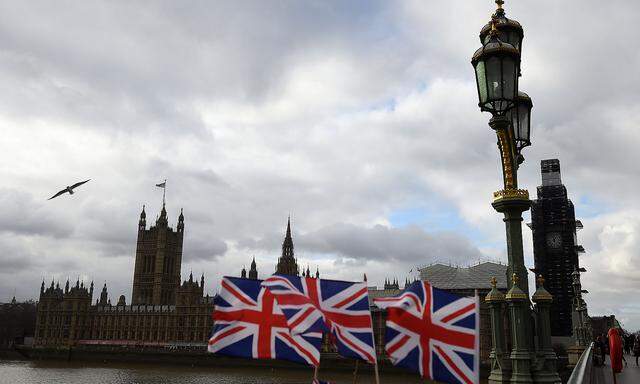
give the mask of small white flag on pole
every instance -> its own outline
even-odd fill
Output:
[[[163,206],[165,205],[165,201],[166,187],[166,178],[162,183],[156,184],[156,188],[157,187],[163,188]]]

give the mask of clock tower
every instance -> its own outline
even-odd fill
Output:
[[[552,336],[572,336],[572,304],[574,297],[572,282],[572,273],[579,268],[578,254],[584,251],[583,247],[577,244],[576,231],[582,228],[581,222],[575,219],[575,213],[573,203],[568,199],[566,187],[561,183],[560,164],[558,159],[541,160],[542,185],[537,187],[537,199],[532,202],[530,227],[532,231],[536,274],[545,277],[545,287],[553,297],[553,302],[550,309],[551,331]]]

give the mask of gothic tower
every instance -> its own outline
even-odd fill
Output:
[[[299,276],[299,269],[297,263],[297,261],[294,256],[294,247],[291,235],[290,219],[289,217],[287,224],[286,235],[282,245],[282,254],[278,261],[276,269],[276,274],[285,274]]]
[[[184,225],[184,217],[182,211],[179,216],[176,231],[168,226],[167,213],[163,202],[161,213],[154,226],[146,230],[146,214],[143,206],[139,221],[133,285],[132,304],[174,305],[176,289],[180,286],[180,276],[182,256]]]
[[[248,274],[248,278],[250,279],[257,280],[258,278],[258,273],[256,264],[255,260],[255,256],[252,261],[250,269]]]
[[[577,244],[576,230],[582,228],[581,222],[575,219],[574,205],[568,197],[566,187],[561,183],[560,164],[558,159],[541,160],[542,185],[537,187],[537,199],[532,202],[530,227],[532,231],[536,274],[541,274],[545,280],[545,287],[553,296],[553,302],[550,309],[551,323],[551,335],[556,336],[572,336],[572,303],[574,299],[574,294],[572,284],[572,273],[579,268],[578,254],[584,251],[583,247]]]

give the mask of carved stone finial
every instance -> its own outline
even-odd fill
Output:
[[[541,275],[539,275],[537,279],[538,286],[543,287],[544,285],[545,280],[543,276]]]
[[[497,279],[495,276],[491,278],[490,283],[492,288],[496,288],[497,286]]]
[[[512,277],[512,281],[513,285],[517,285],[519,280],[519,279],[516,273],[513,273]]]
[[[497,5],[498,9],[502,9],[502,7],[504,3],[504,1],[502,0],[495,0],[495,2]]]

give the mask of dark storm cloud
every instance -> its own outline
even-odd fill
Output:
[[[65,222],[64,218],[46,207],[44,199],[42,201],[38,201],[28,192],[4,188],[0,188],[0,232],[7,232],[22,235],[36,235],[60,237],[67,237],[73,232],[73,226]]]
[[[225,254],[228,248],[224,241],[214,237],[191,237],[187,236],[185,242],[183,253],[183,260],[188,262],[197,261],[212,261]]]
[[[12,274],[16,272],[24,269],[33,267],[31,260],[23,255],[16,256],[8,255],[6,249],[3,249],[4,253],[2,258],[0,258],[0,274]]]
[[[423,263],[446,260],[463,263],[481,258],[482,253],[464,237],[454,233],[446,233],[430,234],[416,226],[411,226],[396,228],[380,225],[376,225],[370,228],[363,228],[355,225],[339,223],[299,237],[298,242],[299,247],[315,252],[341,255],[350,258],[372,261],[415,263],[419,262]]]

